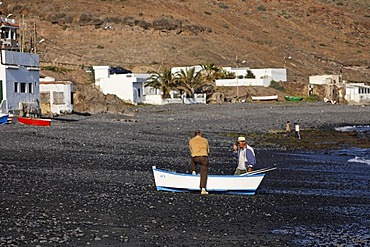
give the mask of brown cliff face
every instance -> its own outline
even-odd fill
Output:
[[[104,65],[121,66],[137,72],[146,72],[151,69],[157,69],[161,66],[181,66],[205,63],[213,63],[217,66],[236,66],[238,61],[247,61],[242,66],[257,68],[286,66],[288,70],[288,81],[304,83],[308,82],[308,76],[312,75],[343,72],[343,80],[363,82],[368,82],[370,71],[369,41],[370,33],[370,16],[368,12],[370,5],[367,0],[350,1],[340,0],[305,0],[301,1],[285,0],[230,0],[226,1],[207,0],[203,1],[191,0],[114,0],[96,1],[76,0],[71,3],[59,0],[20,0],[16,1],[4,0],[2,7],[2,15],[12,13],[18,22],[22,22],[22,15],[26,24],[24,30],[26,38],[25,47],[31,48],[30,37],[36,28],[36,40],[46,39],[43,43],[34,42],[42,64],[51,65],[73,66],[78,69],[93,65]],[[75,80],[86,83],[86,76],[77,75]]]

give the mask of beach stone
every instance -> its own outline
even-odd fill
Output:
[[[271,129],[276,130],[283,129],[286,120],[299,121],[303,129],[320,128],[324,129],[350,124],[369,124],[369,108],[343,105],[325,105],[318,103],[278,104],[252,104],[248,103],[207,105],[132,106],[136,109],[135,122],[116,121],[123,116],[108,114],[98,114],[89,116],[75,115],[65,116],[78,121],[53,121],[51,127],[43,128],[14,124],[1,127],[2,145],[0,153],[0,207],[6,210],[0,211],[0,246],[62,245],[75,246],[118,246],[125,243],[134,246],[180,246],[186,243],[190,246],[227,246],[232,243],[236,246],[293,246],[366,245],[369,241],[369,200],[368,196],[369,167],[365,164],[349,164],[347,155],[331,155],[333,150],[302,150],[296,140],[297,150],[279,145],[278,134],[271,133],[271,145],[260,140]],[[228,195],[211,193],[205,198],[196,193],[180,193],[160,192],[156,190],[152,173],[152,166],[186,173],[190,172],[188,141],[193,135],[194,129],[201,129],[209,141],[211,150],[209,169],[210,174],[233,174],[236,164],[230,152],[232,145],[239,134],[246,134],[255,149],[259,166],[275,165],[279,168],[266,174],[255,196]]]

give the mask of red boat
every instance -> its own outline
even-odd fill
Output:
[[[17,117],[19,123],[30,125],[41,126],[50,126],[51,124],[51,119],[47,119],[33,118],[21,117]]]

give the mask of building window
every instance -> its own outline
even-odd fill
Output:
[[[64,104],[65,104],[64,97],[64,92],[53,92],[53,104],[57,105]]]
[[[14,82],[14,92],[17,93],[19,92],[19,83],[18,82]]]
[[[34,84],[30,83],[28,85],[28,93],[33,93],[33,85]]]
[[[138,89],[138,97],[141,97],[141,91],[142,90]]]
[[[22,93],[26,93],[26,83],[20,83],[20,92]]]

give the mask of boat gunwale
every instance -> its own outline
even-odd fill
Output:
[[[209,177],[220,178],[236,178],[234,179],[243,178],[254,177],[265,176],[265,174],[264,173],[261,173],[257,174],[252,174],[243,176],[233,175],[220,175],[210,174],[206,175]],[[194,175],[185,173],[181,173],[164,170],[163,169],[153,168],[153,171],[155,171],[168,174],[179,176],[188,176],[192,177],[201,176],[198,174]]]

